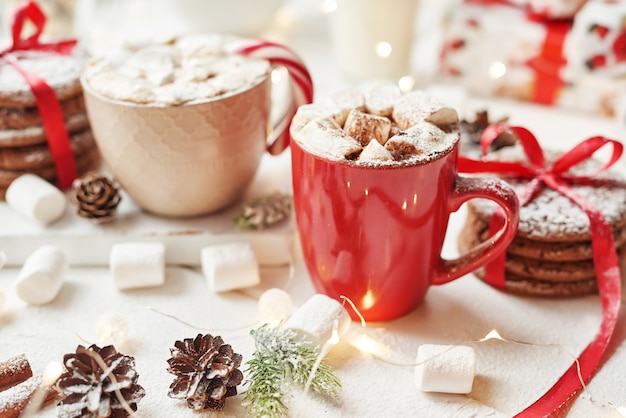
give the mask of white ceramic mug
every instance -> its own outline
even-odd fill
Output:
[[[85,75],[81,78],[86,106],[95,140],[108,167],[125,190],[139,206],[152,213],[172,217],[185,217],[213,213],[231,204],[239,198],[253,179],[266,148],[277,154],[287,147],[288,141],[278,144],[268,144],[268,133],[273,132],[274,137],[284,132],[288,123],[270,129],[269,122],[271,109],[271,74],[269,71],[259,82],[247,88],[206,100],[200,103],[175,106],[144,105],[110,99],[95,91],[89,84]],[[310,83],[308,72],[294,54],[287,57],[295,62],[293,69],[282,55],[292,52],[278,44],[252,40],[249,49],[240,49],[246,54],[266,58],[272,63],[276,52],[278,62],[285,64],[291,76],[299,69],[298,80]],[[312,99],[312,85],[307,95],[298,88],[291,89],[293,95],[291,109]],[[283,122],[289,122],[294,112],[289,111]]]

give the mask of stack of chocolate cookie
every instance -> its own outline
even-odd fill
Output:
[[[36,174],[51,182],[56,180],[54,161],[49,149],[40,114],[34,97],[23,76],[12,66],[5,63],[0,66],[0,199],[3,200],[7,188],[14,179],[25,173]],[[72,56],[63,56],[47,53],[33,52],[20,60],[19,64],[25,71],[35,74],[44,79],[55,92],[63,111],[79,174],[98,167],[100,160],[97,148],[92,136],[84,104],[80,80],[80,76],[84,63],[84,58]]]
[[[546,187],[528,204],[520,208],[520,221],[517,235],[507,250],[505,267],[506,291],[519,294],[552,297],[586,295],[597,291],[596,276],[593,259],[589,221],[585,213],[569,199],[555,191]],[[626,254],[626,183],[618,173],[608,172],[599,176],[612,182],[598,187],[575,185],[570,186],[601,211],[613,231],[616,250],[623,266]],[[459,251],[463,253],[489,238],[489,223],[496,205],[480,198],[469,202],[467,218],[458,240]],[[521,152],[519,145],[493,153],[501,160],[512,161],[519,159]],[[572,172],[589,173],[599,166],[598,161],[589,161],[576,168]],[[518,193],[527,185],[527,181],[507,179]],[[479,278],[484,279],[484,268],[474,272]]]

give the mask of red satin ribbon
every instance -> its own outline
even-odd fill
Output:
[[[12,66],[24,77],[32,92],[42,120],[43,127],[54,162],[57,175],[57,181],[60,188],[68,188],[77,175],[76,164],[72,150],[69,135],[66,128],[62,108],[54,91],[45,80],[36,74],[24,70],[19,64],[19,59],[24,51],[41,51],[61,55],[71,55],[76,44],[76,40],[71,40],[52,43],[44,43],[39,40],[46,22],[46,16],[35,2],[29,1],[18,6],[12,17],[12,46],[0,52],[0,66],[3,61]],[[22,29],[28,19],[35,25],[35,33],[28,37],[22,38]]]
[[[495,138],[506,129],[512,130],[519,139],[528,160],[528,164],[512,162],[480,161],[459,157],[459,171],[469,173],[483,173],[488,172],[516,178],[523,178],[531,180],[520,194],[520,206],[526,205],[546,186],[565,196],[582,209],[589,218],[594,262],[602,308],[602,320],[598,333],[583,351],[578,358],[553,386],[541,397],[516,416],[523,418],[547,417],[563,411],[569,403],[591,379],[600,365],[614,332],[621,304],[621,282],[619,264],[612,232],[600,210],[571,188],[571,184],[603,184],[602,180],[593,177],[609,168],[622,156],[623,145],[619,142],[598,136],[587,139],[562,156],[550,166],[547,165],[543,152],[534,135],[523,127],[509,127],[504,124],[496,124],[487,128],[481,138],[482,151],[484,155]],[[569,169],[590,158],[597,151],[606,145],[613,145],[612,155],[608,162],[597,171],[584,176],[576,176],[567,173]],[[486,271],[486,280],[500,288],[504,288],[504,271],[505,255],[503,254],[492,268]]]
[[[554,103],[558,96],[559,91],[565,85],[559,73],[567,60],[563,57],[563,49],[566,37],[571,28],[571,23],[559,21],[543,23],[546,29],[546,36],[542,45],[542,49],[540,55],[530,60],[525,64],[535,72],[535,83],[532,93],[531,100],[537,103],[549,105]]]

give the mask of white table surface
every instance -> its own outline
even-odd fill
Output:
[[[371,324],[365,329],[353,323],[347,337],[329,353],[328,361],[335,369],[343,384],[341,399],[335,404],[293,389],[287,401],[292,417],[508,417],[520,411],[540,396],[557,380],[596,333],[601,318],[599,297],[595,296],[558,300],[527,298],[500,293],[469,275],[452,283],[430,290],[424,303],[407,316],[387,323]],[[211,293],[197,267],[168,266],[165,286],[156,288],[127,291],[116,290],[106,266],[72,266],[60,295],[50,304],[39,307],[27,305],[17,299],[11,288],[20,266],[11,266],[0,271],[0,287],[7,296],[5,311],[0,318],[0,360],[25,352],[35,372],[40,372],[52,361],[61,361],[63,354],[74,351],[77,345],[95,342],[97,337],[95,323],[114,313],[128,325],[128,343],[123,348],[136,358],[140,381],[148,393],[139,405],[139,417],[243,416],[240,396],[228,399],[226,409],[220,414],[194,413],[181,402],[172,400],[165,396],[172,377],[166,373],[166,361],[175,340],[195,336],[199,331],[220,335],[248,360],[253,349],[253,342],[247,331],[258,324],[257,298],[266,288],[279,287],[288,291],[297,307],[314,293],[296,245],[289,257],[294,259],[293,266],[262,266],[262,284],[256,288],[219,294]],[[615,120],[509,101],[467,98],[455,88],[431,86],[436,93],[449,100],[464,117],[471,117],[474,111],[487,108],[495,117],[508,115],[512,123],[530,127],[545,147],[566,149],[590,135],[616,136],[623,132]],[[415,387],[413,363],[420,344],[463,344],[473,345],[477,354],[477,372],[472,392],[468,395],[421,394]],[[618,417],[616,406],[626,406],[626,340],[623,311],[611,349],[612,354],[570,410],[570,417]],[[289,33],[288,40],[310,67],[317,89],[317,97],[320,101],[334,91],[353,84],[341,78],[330,53],[324,25],[326,17],[313,15]],[[463,210],[451,217],[444,253],[447,257],[456,255],[455,238],[465,218]],[[500,341],[474,342],[495,328],[506,338],[540,345],[557,344],[562,349],[513,344]],[[375,355],[360,351],[348,341],[365,333],[378,342]],[[289,164],[281,164],[275,173],[280,182],[289,177]],[[49,407],[37,416],[54,417],[54,407]],[[193,328],[160,313],[172,315],[202,329]],[[626,165],[622,159],[619,169],[626,174]],[[0,241],[0,249],[8,243]],[[407,365],[392,365],[388,361]]]

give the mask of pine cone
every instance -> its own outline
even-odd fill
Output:
[[[112,220],[115,215],[117,207],[121,200],[121,197],[118,186],[112,179],[95,171],[91,171],[78,178],[73,182],[72,187],[73,191],[72,198],[73,203],[77,205],[77,214],[82,217],[87,218],[97,223],[104,223]]]
[[[268,227],[285,219],[290,215],[292,204],[292,197],[277,192],[272,194],[258,198],[243,207],[240,213],[234,220],[235,224],[241,229],[252,229],[259,230]]]
[[[92,418],[124,418],[130,415],[127,407],[136,412],[138,403],[145,395],[145,391],[142,386],[137,384],[138,376],[135,370],[135,361],[133,357],[121,354],[111,345],[101,348],[93,344],[87,349],[79,345],[75,353],[66,354],[63,359],[66,370],[56,382],[57,390],[66,396],[58,405],[58,416],[62,418],[73,418],[77,417]],[[105,371],[98,363],[99,356],[107,367]],[[118,391],[126,403],[121,403],[118,397]]]
[[[242,383],[243,373],[238,369],[242,360],[242,356],[234,352],[231,346],[224,343],[221,337],[214,337],[209,334],[203,335],[199,334],[194,338],[190,338],[175,342],[175,348],[170,349],[172,357],[168,361],[168,371],[177,377],[169,388],[168,396],[175,399],[186,399],[189,407],[194,410],[208,409],[219,410],[223,409],[226,398],[237,394],[236,386]]]

